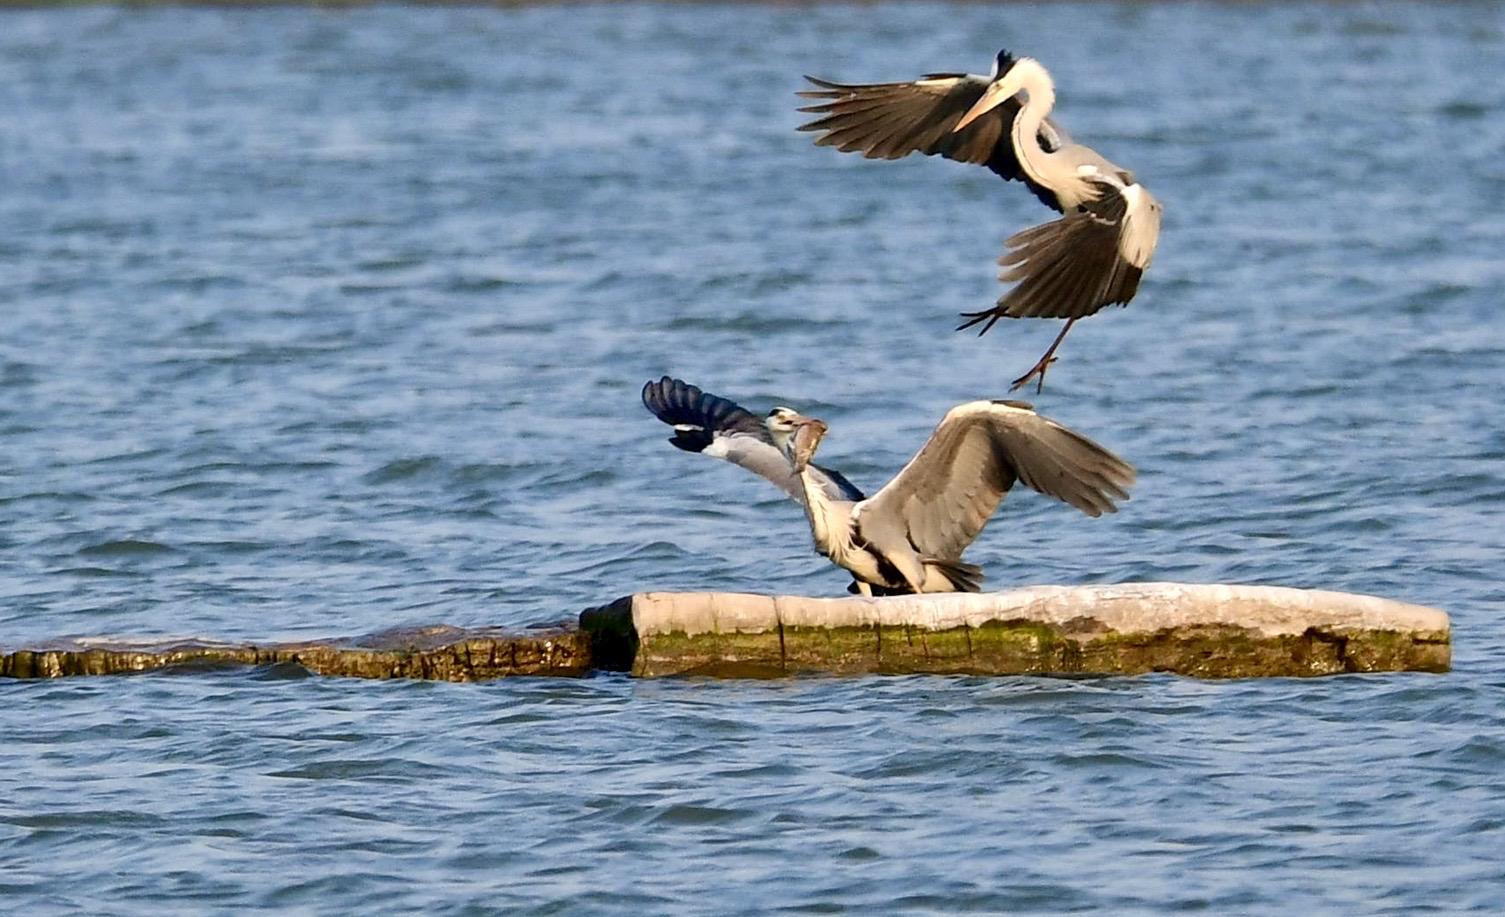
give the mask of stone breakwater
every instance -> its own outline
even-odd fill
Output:
[[[295,665],[319,675],[370,678],[409,678],[454,681],[476,681],[512,676],[581,676],[592,670],[590,643],[587,636],[571,625],[516,634],[485,629],[473,630],[442,626],[387,631],[360,638],[258,645],[229,643],[195,638],[146,642],[100,639],[58,641],[41,647],[8,651],[0,656],[0,676],[19,678],[48,678],[81,675],[126,674],[166,668],[200,669],[217,667]]]
[[[819,598],[731,593],[636,593],[582,613],[578,621],[516,632],[441,626],[393,630],[359,638],[256,645],[194,639],[139,642],[106,639],[70,640],[0,653],[0,677],[27,678],[117,674],[168,668],[293,665],[318,675],[474,681],[513,676],[582,676],[595,671],[620,671],[643,677],[691,674],[726,677],[774,677],[798,673],[1070,674],[1132,674],[1166,672],[1205,678],[1331,675],[1350,672],[1448,671],[1451,658],[1449,618],[1441,610],[1364,595],[1278,587],[1146,583],[1103,586],[1038,586],[999,593],[863,598]]]

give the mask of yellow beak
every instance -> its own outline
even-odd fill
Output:
[[[975,120],[993,109],[1015,95],[1017,90],[1012,87],[1008,81],[1001,81],[990,84],[981,97],[963,116],[953,129],[953,132],[962,130]]]

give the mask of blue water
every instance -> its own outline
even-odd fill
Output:
[[[263,640],[356,634],[412,623],[525,626],[641,589],[716,589],[840,594],[847,578],[812,552],[799,509],[739,469],[673,450],[637,398],[643,381],[670,372],[759,410],[784,402],[829,421],[822,459],[871,490],[899,468],[951,404],[1004,394],[1060,325],[1006,321],[983,339],[951,332],[959,313],[991,304],[1002,238],[1049,216],[1030,195],[982,170],[924,158],[881,164],[815,147],[795,129],[802,73],[862,82],[987,65],[1000,45],[1042,59],[1059,79],[1061,123],[1137,175],[1166,205],[1162,244],[1137,300],[1074,329],[1036,405],[1135,462],[1141,478],[1123,513],[1097,521],[1020,491],[970,552],[990,586],[1158,580],[1284,584],[1371,593],[1445,608],[1455,625],[1453,673],[1208,683],[1169,677],[1082,679],[517,680],[473,685],[347,682],[277,668],[0,684],[0,896],[6,911],[171,914],[213,911],[492,913],[1495,913],[1505,910],[1504,430],[1498,393],[1505,378],[1505,13],[1498,4],[882,4],[853,6],[641,5],[493,8],[11,10],[0,25],[0,649],[71,635],[204,636]]]

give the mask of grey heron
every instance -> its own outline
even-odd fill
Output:
[[[1129,172],[1075,141],[1049,117],[1056,99],[1052,76],[1038,61],[1000,51],[988,76],[959,73],[930,74],[911,82],[847,85],[806,76],[817,88],[798,95],[823,101],[799,110],[821,116],[798,129],[818,132],[815,143],[877,159],[895,159],[917,152],[985,166],[1007,180],[1022,180],[1040,200],[1064,216],[1006,238],[1000,281],[1014,284],[991,309],[966,313],[958,331],[981,323],[984,334],[1002,317],[1066,318],[1066,325],[1036,365],[1012,383],[1015,390],[1038,376],[1040,387],[1057,350],[1075,321],[1112,304],[1126,304],[1133,298],[1158,242],[1161,205]]]
[[[764,420],[731,400],[712,394],[684,381],[665,375],[659,380],[645,383],[641,395],[644,406],[660,420],[674,428],[674,434],[668,441],[677,448],[721,459],[744,468],[772,483],[802,505],[806,500],[804,486],[787,458],[775,443]],[[844,502],[855,502],[864,499],[864,493],[839,472],[810,463],[805,472],[826,499]],[[908,588],[878,589],[878,594],[908,593]],[[855,582],[848,590],[857,593],[861,589]]]
[[[1094,442],[1035,412],[1029,404],[1013,401],[973,401],[950,409],[928,440],[896,477],[870,498],[854,500],[830,498],[812,472],[811,461],[828,426],[784,406],[769,413],[767,427],[793,467],[804,490],[806,514],[817,551],[853,574],[865,595],[879,587],[917,592],[976,592],[983,577],[981,569],[960,559],[964,550],[975,540],[1016,481],[1065,502],[1092,517],[1116,511],[1115,501],[1126,500],[1136,474],[1132,466]]]
[[[778,487],[799,503],[804,503],[804,489],[788,460],[775,443],[763,419],[730,400],[707,392],[681,380],[665,375],[659,380],[646,383],[642,391],[642,401],[646,408],[675,431],[669,442],[679,449],[722,459],[751,471]],[[809,474],[829,499],[856,501],[865,495],[839,472],[811,464]]]

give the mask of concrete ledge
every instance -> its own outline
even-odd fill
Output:
[[[1274,587],[1147,583],[1080,587],[1039,586],[1002,593],[860,598],[816,598],[725,593],[639,593],[580,614],[579,628],[563,624],[520,634],[439,626],[394,630],[360,638],[261,645],[182,639],[146,643],[104,639],[72,640],[0,653],[0,677],[31,678],[128,673],[175,667],[295,665],[319,675],[473,681],[512,676],[581,676],[595,670],[622,671],[641,676],[700,674],[734,677],[774,677],[795,673],[1066,673],[1127,674],[1160,671],[1203,677],[1304,676],[1347,672],[1446,671],[1451,663],[1448,615],[1438,610],[1368,596]]]
[[[1440,610],[1363,595],[1279,587],[1145,583],[1079,587],[1037,586],[1001,593],[859,598],[816,598],[725,593],[642,593],[581,615],[581,628],[591,635],[599,662],[641,676],[688,674],[768,677],[803,671],[836,673],[909,672],[1001,674],[1050,673],[1131,674],[1160,671],[1203,677],[1303,676],[1349,672],[1446,671],[1450,664],[1450,629],[1447,615]]]
[[[444,626],[387,631],[362,638],[267,645],[234,644],[194,639],[145,643],[96,639],[62,641],[37,648],[16,650],[0,655],[0,677],[33,678],[131,673],[174,667],[205,667],[292,664],[319,675],[373,678],[413,678],[452,681],[473,681],[520,675],[581,676],[593,669],[588,638],[572,627],[556,627],[519,636],[488,629],[470,630]]]

